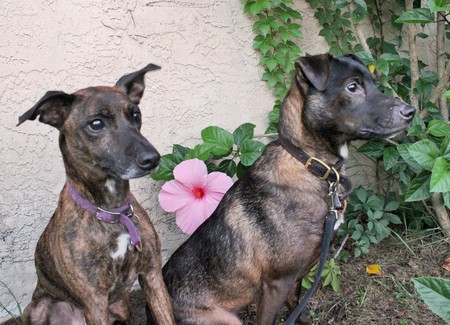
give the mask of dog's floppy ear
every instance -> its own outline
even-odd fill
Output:
[[[18,126],[27,120],[35,120],[39,115],[39,121],[43,123],[48,124],[57,128],[60,128],[68,115],[71,106],[74,100],[75,96],[66,93],[61,91],[48,91],[32,108],[19,117],[19,123],[16,125]]]
[[[325,54],[318,55],[307,57],[302,57],[296,61],[297,77],[300,82],[305,82],[309,84],[314,86],[317,90],[321,91],[325,90],[328,84],[329,77],[330,71],[330,62],[333,58],[333,56],[327,53]]]
[[[153,64],[149,64],[141,70],[122,76],[116,83],[115,87],[120,89],[126,93],[129,97],[131,101],[137,105],[142,97],[145,88],[144,77],[146,72],[162,68]]]

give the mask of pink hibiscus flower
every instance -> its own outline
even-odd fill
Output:
[[[233,184],[232,178],[221,172],[213,172],[208,174],[206,166],[204,162],[198,159],[190,159],[182,162],[174,168],[173,173],[175,179],[164,184],[158,196],[159,202],[162,208],[168,212],[176,212],[176,223],[184,233],[191,235],[214,211],[224,195]]]

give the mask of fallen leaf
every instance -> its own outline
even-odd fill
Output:
[[[380,265],[376,264],[372,264],[367,266],[366,267],[366,271],[368,274],[375,275],[380,275],[382,274]]]
[[[374,65],[372,64],[371,63],[368,67],[371,73],[374,73],[375,69],[376,69]]]
[[[448,271],[450,272],[450,256],[449,259],[448,257],[444,263],[443,268]]]

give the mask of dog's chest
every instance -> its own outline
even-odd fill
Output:
[[[127,253],[127,252],[131,251],[132,248],[130,242],[130,235],[126,233],[122,233],[116,238],[115,243],[115,245],[112,245],[112,248],[110,254],[111,258],[116,261],[124,259]]]

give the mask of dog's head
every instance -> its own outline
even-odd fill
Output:
[[[302,113],[302,123],[313,132],[341,144],[349,140],[379,138],[389,138],[406,129],[413,118],[416,110],[398,99],[385,95],[378,90],[375,83],[375,76],[368,70],[360,59],[353,55],[347,55],[339,57],[333,57],[330,53],[308,57],[302,57],[296,63],[296,85],[300,90],[304,99],[304,105]]]
[[[19,125],[28,120],[35,120],[39,115],[39,121],[57,128],[60,132],[60,146],[67,169],[83,169],[85,173],[94,173],[99,176],[110,176],[126,179],[144,176],[157,166],[160,156],[158,152],[140,132],[141,124],[141,113],[138,105],[145,89],[144,76],[146,72],[161,68],[153,64],[149,65],[136,72],[121,77],[114,87],[91,87],[69,94],[59,91],[49,91],[29,110],[19,117]]]

